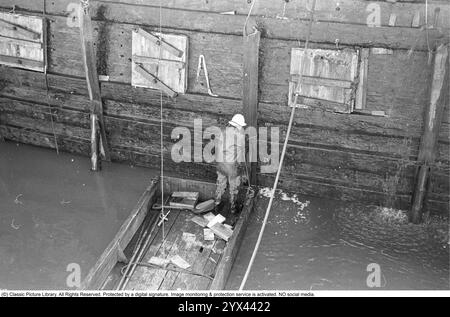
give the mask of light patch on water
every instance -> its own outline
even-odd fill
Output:
[[[378,212],[381,219],[390,222],[407,223],[408,221],[407,211],[392,208],[384,207],[377,207],[376,210]]]
[[[275,199],[282,203],[292,203],[295,207],[296,212],[289,221],[286,222],[287,226],[292,220],[296,224],[304,224],[309,222],[309,212],[307,208],[310,204],[310,200],[302,201],[300,200],[297,194],[290,194],[286,193],[279,189],[275,193]],[[271,198],[272,188],[266,187],[260,189],[259,193],[261,197]],[[281,226],[283,221],[279,219],[278,215],[275,215],[275,221]],[[290,207],[284,210],[293,210]],[[275,210],[280,207],[274,206]],[[276,236],[279,232],[275,232]]]
[[[295,193],[291,196],[288,194],[280,190],[276,190],[276,194],[279,193],[280,199],[284,201],[290,201],[299,206],[302,211],[305,208],[310,204],[310,201],[308,200],[304,202],[303,202],[299,200],[297,195]],[[273,188],[265,187],[260,189],[259,193],[261,196],[270,198],[271,197],[272,189]]]

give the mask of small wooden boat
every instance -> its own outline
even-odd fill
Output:
[[[152,208],[154,204],[174,192],[199,192],[199,201],[205,201],[214,197],[216,185],[208,182],[170,177],[164,177],[161,185],[161,178],[155,179],[141,197],[136,206],[121,227],[116,235],[83,281],[80,288],[89,290],[98,289],[155,290],[219,290],[224,288],[244,235],[253,207],[255,197],[253,187],[243,188],[239,194],[238,203],[240,212],[236,214],[229,213],[228,203],[218,212],[226,218],[225,224],[231,225],[233,229],[231,237],[226,241],[216,236],[211,242],[204,239],[204,228],[191,219],[197,215],[187,210],[165,208],[165,214],[169,213],[166,221],[161,221],[161,208]],[[180,258],[189,264],[189,268],[183,268],[168,262],[174,258]],[[119,272],[125,268],[126,275],[119,280],[117,273],[114,278],[114,272]],[[158,265],[151,261],[152,258],[166,261],[165,265]]]

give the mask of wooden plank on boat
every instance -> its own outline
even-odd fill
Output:
[[[210,227],[210,228],[214,233],[217,236],[226,241],[228,241],[233,234],[233,230],[231,230],[220,223],[217,223]]]
[[[191,271],[199,273],[205,276],[195,275],[187,273],[180,273],[172,286],[172,290],[205,290],[210,281],[213,279],[212,274],[213,273],[205,274],[204,269],[212,252],[212,250],[217,240],[211,241],[204,241],[202,246],[198,250],[197,254],[192,265]],[[200,238],[199,241],[203,241]]]
[[[206,227],[207,226],[209,222],[203,217],[197,216],[195,216],[191,218],[191,222],[192,221],[202,227]]]
[[[219,224],[223,224],[225,222],[226,218],[220,214],[218,214],[208,222],[207,226],[209,227],[207,228],[212,228],[214,225]]]
[[[210,229],[208,228],[204,228],[203,231],[204,240],[207,241],[213,241],[215,238],[214,232]]]
[[[180,197],[192,199],[198,199],[199,197],[199,193],[197,192],[173,192],[172,195],[172,197]]]
[[[176,256],[183,258],[186,262],[190,264],[194,263],[196,259],[199,255],[200,243],[198,234],[195,233],[202,229],[189,220],[189,215],[186,213],[181,213],[178,220],[181,226],[181,230],[171,230],[171,233],[176,236],[176,243],[175,247],[171,251],[169,257],[172,258]],[[174,283],[180,273],[175,271],[168,271],[162,278],[160,283],[159,290],[168,290],[172,289]]]
[[[170,258],[177,254],[177,246],[185,229],[185,225],[184,221],[180,221],[186,213],[179,212],[176,218],[172,219],[171,227],[167,229],[164,233],[167,236],[163,237],[163,231],[160,229],[160,236],[152,242],[149,251],[144,258],[143,262],[146,262],[146,258],[151,255],[170,260]],[[159,289],[168,271],[163,268],[154,268],[140,267],[140,275],[135,282],[130,284],[128,289],[150,290],[155,291]]]
[[[222,257],[222,255],[227,244],[228,243],[221,239],[217,239],[213,247],[209,257],[203,269],[203,273],[208,276],[214,276],[216,273],[216,269]],[[199,290],[209,289],[212,282],[211,280],[201,280],[197,286]]]
[[[239,219],[236,225],[235,224],[234,234],[226,246],[223,256],[217,267],[215,277],[210,286],[210,290],[220,290],[224,288],[228,278],[233,263],[236,257],[244,236],[244,234],[248,224],[251,212],[252,212],[254,203],[254,193],[252,190],[247,197],[242,211]]]
[[[81,289],[88,290],[100,289],[109,274],[118,261],[119,255],[119,250],[124,250],[142,223],[147,213],[149,204],[152,200],[155,194],[157,187],[157,181],[153,180],[151,184],[143,194],[129,216],[123,224],[114,238],[110,243],[81,284]],[[156,212],[154,216],[156,221],[157,216]]]
[[[170,193],[178,191],[192,191],[199,192],[199,199],[203,201],[211,199],[215,195],[216,185],[213,183],[203,181],[193,180],[186,180],[174,177],[164,176],[164,191]]]
[[[171,196],[170,201],[169,199],[169,204],[171,207],[180,208],[185,208],[191,210],[193,210],[198,200],[199,194],[198,192],[174,192]]]
[[[191,267],[191,264],[184,259],[180,256],[178,255],[176,255],[170,258],[170,263],[171,263],[177,266],[182,269],[186,270]]]
[[[166,241],[162,245],[163,237],[163,232],[162,227],[159,227],[155,237],[151,240],[149,249],[143,257],[142,262],[150,263],[152,258],[156,257],[169,262],[168,255],[174,243],[169,235],[177,221],[180,211],[178,210],[173,210],[165,226],[164,234],[166,235]],[[138,266],[132,277],[131,277],[126,289],[129,290],[147,290],[151,289],[156,290],[159,285],[153,286],[153,281],[156,274],[160,274],[161,269]],[[161,271],[165,274],[165,270]]]

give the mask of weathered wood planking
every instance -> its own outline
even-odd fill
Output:
[[[97,156],[100,154],[108,161],[110,161],[109,148],[105,130],[105,125],[103,115],[103,106],[100,89],[96,58],[94,54],[94,40],[92,28],[92,23],[90,15],[89,8],[84,8],[80,7],[79,12],[80,36],[84,69],[91,106],[91,153],[92,171],[98,171],[98,162],[101,158]],[[97,129],[98,125],[99,131]]]
[[[353,31],[365,34],[367,28],[362,20],[360,27],[338,36],[353,37],[340,42],[340,46],[355,45],[403,48],[390,55],[372,55],[369,59],[367,106],[372,109],[387,111],[389,118],[379,118],[367,116],[341,115],[315,108],[298,110],[290,148],[302,147],[301,152],[293,151],[290,166],[306,170],[296,174],[292,185],[308,182],[307,191],[351,199],[351,191],[358,197],[356,186],[364,187],[364,180],[376,188],[375,198],[386,196],[382,189],[386,176],[396,178],[395,162],[388,166],[380,161],[388,158],[407,166],[395,190],[406,194],[411,186],[409,165],[418,149],[418,142],[423,124],[422,114],[427,98],[426,84],[430,77],[426,53],[416,52],[407,59],[408,43],[414,42],[419,29],[393,27],[396,36],[406,37],[408,42],[392,44],[393,34],[388,32],[386,40],[371,42],[360,41],[351,35]],[[142,9],[127,5],[121,6],[103,1],[98,3],[94,23],[97,51],[102,74],[108,75],[113,82],[102,82],[102,96],[105,100],[105,110],[114,142],[114,159],[127,161],[146,166],[156,167],[158,163],[158,145],[150,138],[158,133],[156,127],[146,123],[156,123],[158,117],[159,93],[151,90],[129,88],[131,81],[131,29],[142,23],[155,31],[159,20],[158,9],[151,6]],[[199,17],[198,12],[182,12],[186,10],[167,10],[163,12],[167,28],[162,31],[186,34],[192,42],[191,50],[188,94],[173,100],[164,99],[166,132],[174,125],[190,126],[194,118],[203,117],[205,125],[220,124],[239,109],[242,87],[242,41],[240,25],[248,9],[248,4],[243,0],[241,16],[231,17],[210,13],[204,16],[218,22],[218,28],[211,33],[211,23],[201,27],[201,20],[182,26],[175,19],[181,17]],[[63,76],[49,75],[51,102],[54,111],[61,107],[57,121],[58,138],[78,151],[84,148],[84,143],[73,142],[86,132],[83,113],[76,112],[86,111],[86,88],[79,79],[83,74],[77,38],[77,29],[68,27],[66,17],[68,1],[48,3],[52,21],[50,28],[50,70]],[[261,69],[260,76],[261,100],[258,113],[260,125],[279,125],[283,135],[289,114],[287,109],[290,49],[297,46],[302,34],[295,34],[295,40],[274,39],[291,21],[276,21],[277,10],[271,10],[268,19],[259,17],[260,25],[268,30],[261,40]],[[35,102],[42,94],[43,82],[37,74],[8,69],[0,74],[0,79],[16,83],[17,87],[8,84],[0,94],[16,99]],[[16,129],[11,137],[24,139],[27,134],[31,141],[52,147],[43,137],[18,129],[22,125],[49,132],[48,115],[30,113],[32,108],[20,106],[16,116],[9,109],[6,118],[18,126],[7,126],[9,130]],[[204,97],[205,88],[195,85],[195,69],[199,54],[205,54],[213,87],[217,93],[225,98]],[[448,124],[445,123],[440,136],[438,169],[436,174],[448,175]],[[170,168],[181,173],[201,176],[203,168],[207,177],[214,177],[214,169],[205,164],[171,164]],[[384,8],[403,9],[397,16],[397,25],[402,25],[402,14],[416,4],[376,2]],[[333,48],[336,35],[319,35],[319,40],[327,43],[311,43],[312,48]],[[39,3],[16,1],[17,9],[41,10]],[[445,176],[439,176],[442,181],[436,183],[436,193],[446,193]],[[322,154],[337,156],[330,164],[318,159]],[[118,7],[137,10],[123,17],[118,14]],[[369,30],[371,40],[388,29]],[[338,14],[349,14],[343,1]],[[209,5],[218,7],[230,4],[209,1]],[[303,154],[312,147],[315,154],[310,156]],[[285,6],[297,6],[300,2],[292,1]],[[267,8],[283,3],[264,3]],[[357,170],[364,164],[370,166],[368,170]],[[299,14],[291,7],[287,14]],[[237,25],[233,28],[227,27],[231,20]],[[297,20],[292,26],[298,27],[303,21]],[[257,8],[256,14],[263,15],[261,8]],[[351,19],[365,19],[364,14]],[[338,190],[324,190],[334,185]],[[440,13],[441,21],[445,14],[445,9]],[[186,8],[196,1],[187,1]],[[447,195],[436,198],[442,202]],[[178,5],[169,1],[165,6]],[[2,5],[9,11],[8,2]],[[164,143],[170,146],[170,140],[166,139]],[[131,22],[131,25],[115,22]],[[193,169],[187,172],[183,166]]]
[[[231,266],[239,249],[253,205],[254,194],[247,198],[244,209],[241,214],[235,227],[233,237],[223,250],[225,244],[218,241],[203,241],[203,228],[189,220],[193,215],[182,211],[169,215],[164,243],[159,229],[157,237],[153,239],[152,243],[142,261],[147,262],[153,256],[167,260],[177,255],[190,264],[189,270],[194,273],[204,274],[204,277],[200,277],[167,268],[138,267],[129,284],[127,289],[160,290],[175,290],[180,289],[187,290],[202,290],[209,289],[209,279],[205,276],[215,276],[211,286],[215,289],[223,289],[228,276],[231,270]],[[179,179],[165,176],[163,190],[169,192],[189,190],[199,191],[203,199],[211,198],[215,191],[215,183],[200,182],[189,179]],[[217,258],[212,254],[218,254]]]
[[[352,94],[351,85],[355,79],[357,70],[358,54],[356,50],[336,50],[310,49],[306,54],[303,48],[293,48],[291,54],[289,92],[289,105],[294,106],[295,93],[302,97],[331,101],[337,104],[333,110],[337,112],[346,113],[350,113],[352,109],[351,99],[348,97]],[[302,78],[301,84],[299,85],[300,78]],[[304,104],[304,100],[299,102]],[[311,80],[314,77],[315,81]]]
[[[389,157],[396,159],[414,160],[418,150],[418,138],[393,137],[386,135],[377,136],[369,134],[365,135],[356,131],[337,131],[320,127],[302,126],[294,128],[290,144],[300,146],[339,150],[376,156]],[[136,136],[133,144],[140,148],[148,148],[151,143],[154,150],[159,151],[156,139],[152,138],[151,133],[159,134],[159,120],[150,118],[152,114],[159,115],[159,109],[155,106],[148,107],[142,106],[137,109],[146,114],[138,117],[132,112],[121,111],[131,107],[127,103],[107,102],[106,117],[106,126],[112,141],[116,143]],[[73,135],[75,133],[79,137],[88,138],[88,115],[85,111],[83,102],[79,101],[79,108],[63,108],[55,106],[53,110],[55,123],[64,131]],[[50,118],[46,105],[40,105],[13,99],[0,98],[0,104],[5,116],[15,114],[24,118],[43,120],[40,126],[44,127],[46,123]],[[181,124],[189,129],[192,137],[194,133],[191,121],[199,116],[194,113],[174,111],[166,109],[163,116],[168,118],[164,131],[166,143],[173,144],[177,140],[169,140],[172,129]],[[445,151],[440,153],[438,157],[439,161],[447,161]],[[217,125],[220,121],[210,116],[209,124]],[[286,126],[281,126],[281,143],[283,140]],[[33,125],[33,121],[24,122],[21,124]],[[206,138],[200,142],[204,144],[208,142]],[[171,118],[171,113],[179,117]],[[445,147],[445,142],[440,144]]]
[[[425,85],[429,72],[426,60],[426,54],[416,54],[409,60],[405,52],[392,55],[376,55],[370,58],[371,67],[369,72],[368,107],[374,110],[385,110],[389,116],[396,116],[398,112],[408,107],[404,112],[410,116],[415,110],[421,111],[426,98],[426,90]],[[285,43],[279,47],[274,41],[273,45],[262,44],[263,59],[261,77],[261,99],[265,102],[286,103],[288,98],[288,83],[289,77],[288,62],[290,47],[294,47],[295,43]],[[239,75],[242,71],[240,64],[242,57],[239,57],[237,43],[241,42],[239,38],[231,37],[227,42],[233,49],[230,55],[225,48],[215,55],[206,55],[207,59],[213,58],[210,73],[214,87],[221,96],[237,97],[241,95],[242,87]],[[56,31],[57,43],[65,48],[53,47],[51,62],[51,70],[60,73],[81,76],[82,68],[77,71],[80,56],[76,52],[76,42],[70,44],[70,40],[62,39],[68,35]],[[111,54],[108,61],[110,71],[108,74],[112,80],[128,83],[131,81],[130,63],[127,58],[131,58],[131,54],[118,46],[111,48]],[[199,43],[195,41],[201,37],[192,38],[194,50],[198,47],[199,51],[192,54],[197,57],[208,44],[204,39]],[[200,89],[195,87],[195,70],[189,73],[190,91],[204,93],[204,88]],[[125,35],[118,38],[125,48],[130,44]],[[222,59],[217,58],[227,53],[229,70]],[[213,37],[211,44],[216,48],[221,39]],[[189,61],[191,65],[197,61],[195,57]],[[417,73],[424,74],[423,76],[413,76]],[[122,30],[125,34],[132,29]],[[113,26],[111,33],[116,34]],[[407,80],[408,85],[401,85]],[[117,35],[122,34],[119,28]],[[285,72],[279,71],[286,68]],[[214,80],[221,77],[222,80]]]
[[[43,19],[36,16],[30,16],[11,14],[0,11],[0,63],[6,65],[39,71],[44,71],[43,39]]]
[[[321,132],[322,128],[318,125],[317,129],[312,130],[303,126],[298,128],[297,131],[298,139],[302,139],[310,143],[315,143],[310,138],[316,138],[316,143],[322,140],[330,139],[331,142],[342,140],[342,145],[345,146],[347,141],[347,147],[351,148],[358,147],[362,150],[372,150],[376,149],[374,142],[377,139],[372,135],[368,134],[367,138],[359,139],[362,140],[358,143],[353,142],[349,144],[349,137],[358,133],[356,130],[349,134],[350,130],[339,135],[340,131],[336,131],[330,130],[329,133],[324,135],[325,131]],[[134,105],[134,106],[124,103],[111,102],[110,106],[108,105],[112,111],[111,114],[123,116],[128,116],[131,118],[145,118],[144,114],[148,114],[149,118],[154,112],[155,116],[159,110],[153,108],[148,108],[144,106]],[[380,144],[379,148],[385,151],[386,155],[392,151],[398,151],[400,155],[405,151],[401,148],[407,149],[411,146],[407,144],[409,143],[404,144],[406,140],[398,139],[391,139],[396,142],[392,144],[391,151],[390,149],[385,147],[386,141],[385,137],[381,137],[379,145]],[[342,117],[333,115],[326,119],[331,122],[333,122],[329,120],[336,116],[336,122],[339,122],[340,126],[336,126],[336,128],[345,129],[345,121],[342,125]],[[70,104],[75,107],[78,103],[81,108],[84,102],[81,100],[76,100],[75,96],[71,94]],[[358,122],[348,121],[348,127],[359,128],[354,125]],[[177,123],[181,123],[185,125],[189,124],[190,119],[185,121],[176,121]],[[382,132],[383,124],[383,120],[377,118],[380,123],[380,132]],[[361,126],[361,133],[368,128],[367,124]],[[30,98],[36,96],[36,92],[31,91],[29,94]],[[323,119],[323,115],[318,114],[318,122]],[[60,101],[56,101],[55,105],[64,106]],[[180,119],[187,115],[180,113]],[[216,121],[210,121],[210,125],[218,122]],[[311,118],[311,112],[308,113],[307,117]],[[305,114],[298,117],[301,118],[305,117]],[[74,124],[80,120],[73,120]],[[279,122],[282,122],[283,118],[281,118]],[[298,135],[298,131],[303,133]],[[172,114],[176,115],[177,111]],[[62,100],[66,102],[69,100]],[[127,109],[130,109],[128,113]],[[149,110],[153,109],[153,112]],[[294,140],[297,138],[293,138],[293,142]],[[23,95],[20,96],[23,98]],[[58,98],[58,95],[55,97]],[[389,141],[388,144],[391,144]],[[344,119],[348,117],[344,117]],[[323,136],[328,135],[325,137]]]
[[[375,3],[380,7],[381,19],[380,21],[381,25],[388,25],[390,13],[395,13],[398,17],[398,26],[410,27],[412,18],[418,10],[423,18],[425,14],[425,5],[423,0],[417,1],[409,0],[387,1],[373,1],[369,2],[365,0],[321,0],[317,5],[316,16],[319,21],[323,21],[344,22],[360,24],[366,24],[369,13],[368,6],[371,3]],[[244,15],[248,13],[250,6],[249,2],[239,0],[217,1],[191,0],[169,0],[162,3],[164,8],[201,11],[219,13],[233,11],[237,14]],[[308,19],[308,0],[291,0],[285,5],[283,1],[261,0],[255,5],[253,14],[257,15],[283,18],[281,17],[304,19]],[[450,27],[450,22],[444,18],[448,15],[450,10],[445,0],[430,0],[428,8],[428,20],[432,22],[434,15],[434,11],[437,7],[441,9],[441,14],[438,21],[440,26],[445,27]],[[41,5],[38,1],[16,0],[4,0],[1,5],[7,8],[11,8],[15,4],[18,9],[37,11],[41,10]],[[150,7],[159,8],[160,0],[150,0],[146,1],[138,0],[103,0],[102,3],[114,2],[133,5],[144,5]],[[62,12],[67,11],[69,0],[63,1],[53,1],[47,0],[47,6],[55,12]]]
[[[363,133],[369,135],[393,136],[419,138],[422,130],[422,117],[415,114],[422,109],[412,104],[405,104],[409,101],[402,97],[389,118],[352,115],[341,115],[317,109],[298,109],[299,113],[293,124],[299,127],[326,128],[339,131],[343,130],[354,133]],[[187,124],[200,114],[206,125],[215,123],[226,122],[227,117],[239,111],[240,106],[238,101],[233,100],[188,94],[179,97],[175,100],[164,99],[164,107],[175,122],[183,122]],[[133,89],[126,85],[104,82],[102,86],[102,95],[111,110],[108,114],[133,118],[151,119],[153,115],[159,118],[153,107],[146,108],[147,105],[159,106],[160,100],[159,92],[151,90],[139,89]],[[37,73],[8,68],[4,68],[0,74],[0,79],[5,83],[1,95],[30,101],[40,100],[45,97],[43,75]],[[86,87],[82,79],[49,74],[50,98],[51,104],[62,107],[90,110],[86,105],[86,98],[81,95],[87,95]],[[278,126],[286,125],[289,115],[289,109],[284,105],[260,103],[259,108],[259,118],[263,125],[274,124]],[[448,125],[443,124],[441,136],[441,140],[448,140]],[[420,98],[416,97],[410,102],[422,102],[422,93]],[[216,119],[210,122],[209,115]],[[420,87],[418,82],[413,87]]]
[[[146,70],[156,77],[165,85],[172,90],[178,93],[185,93],[187,88],[187,66],[189,47],[188,45],[189,41],[187,36],[183,35],[160,33],[150,33],[142,29],[138,29],[132,31],[132,46],[133,62],[131,66],[132,70],[132,85],[138,87],[142,87],[158,89],[160,85],[156,85],[154,81],[149,81],[140,74],[137,70],[139,64]],[[156,37],[159,37],[170,46],[181,52],[181,56],[177,56],[171,51],[164,49],[164,45],[157,45]]]
[[[350,142],[346,147],[351,148],[358,144],[357,148],[368,150],[376,150],[376,135],[384,136],[395,135],[410,138],[419,138],[422,124],[420,116],[417,121],[396,120],[363,116],[341,116],[321,111],[301,110],[301,114],[296,119],[297,129],[303,139],[306,134],[307,139],[314,138],[318,140],[324,134],[317,130],[323,129],[323,121],[331,128],[327,138],[333,138],[334,130],[342,134],[341,138],[336,135],[335,140],[343,145],[350,140],[346,135],[351,136],[358,133],[362,133],[368,135],[358,143]],[[157,110],[153,108],[147,108],[143,105],[125,103],[112,101],[108,101],[108,106],[112,110],[111,114],[133,118],[149,118],[153,115],[157,116]],[[288,115],[286,107],[260,104],[262,124],[271,123],[281,125],[282,130]],[[180,112],[177,116],[178,109],[190,108],[194,112],[197,106],[194,102],[191,106],[180,100],[181,103],[169,103],[165,104],[166,109],[174,109],[173,113],[169,110],[167,117],[173,116],[175,123],[189,124],[198,115]],[[120,99],[128,99],[127,95],[131,97],[130,102],[148,102],[153,98],[152,93],[139,90],[135,93],[127,92],[126,86],[119,86],[107,83],[106,85],[111,87],[111,92],[120,90]],[[52,100],[55,105],[74,104],[70,106],[80,107],[83,105],[83,100],[71,94],[65,96],[61,93],[54,93]],[[40,94],[34,90],[29,92],[16,88],[12,89],[5,88],[2,93],[12,96],[31,100]],[[203,113],[203,117],[206,121],[205,124],[215,124],[226,121],[215,114],[216,119],[209,121],[206,116],[205,112],[220,112],[217,107],[211,108],[205,104],[197,107]],[[68,91],[77,90],[77,81],[72,79],[68,80],[58,77],[50,77],[50,83],[57,82],[63,86],[67,86]],[[389,147],[382,151],[386,153],[403,151],[395,148],[403,142],[400,137],[389,150]],[[230,100],[230,110],[226,111],[225,105],[218,103],[219,107],[225,110],[223,115],[232,114],[235,110]],[[31,73],[30,83],[38,85],[39,81],[35,74]],[[448,125],[442,135],[443,141],[448,137]],[[159,105],[159,96],[155,96],[154,106]],[[380,140],[380,149],[385,141]],[[6,73],[7,77],[14,79],[14,75],[10,76]],[[191,97],[184,96],[184,98],[191,99]],[[344,133],[339,130],[348,130]],[[214,98],[210,98],[212,104]],[[311,133],[307,130],[312,128]],[[313,128],[316,124],[317,129]]]
[[[447,105],[449,100],[449,93],[448,89],[449,85],[449,61],[448,54],[449,46],[441,44],[437,49],[434,57],[433,74],[430,90],[430,99],[429,104],[425,113],[425,128],[421,139],[418,160],[421,165],[418,170],[412,201],[412,205],[409,217],[412,222],[416,224],[422,222],[423,209],[426,202],[425,198],[429,187],[429,182],[431,167],[435,160],[440,128],[445,105]]]
[[[410,115],[414,111],[411,107],[422,109],[423,103],[426,99],[426,92],[424,88],[429,73],[426,54],[416,53],[408,60],[406,51],[390,55],[375,55],[370,57],[370,67],[368,77],[368,107],[377,110],[384,110],[391,116],[405,107],[409,107],[406,113]],[[189,65],[196,65],[198,55],[206,50],[211,52],[206,54],[212,84],[220,96],[239,98],[242,90],[240,75],[242,71],[242,54],[239,50],[241,41],[239,37],[215,35],[205,40],[198,33],[190,34],[193,52]],[[269,44],[263,40],[261,45],[263,58],[261,77],[261,100],[265,102],[287,103],[288,98],[289,64],[290,47],[295,47],[299,43],[270,40]],[[50,57],[50,70],[57,73],[73,75],[82,77],[83,72],[80,56],[77,49],[78,42],[71,40],[67,33],[63,32],[65,24],[57,24],[52,31],[55,37],[52,41],[52,53]],[[132,28],[128,26],[119,27],[115,25],[110,28],[110,36],[116,38],[122,44],[110,47],[110,54],[106,58],[110,80],[127,83],[131,83],[131,70],[130,66],[131,52],[125,48],[131,45],[129,34]],[[196,72],[194,67],[190,67],[188,91],[192,93],[205,93],[205,87],[196,87],[195,82]],[[227,53],[227,63],[220,57]],[[416,73],[424,74],[422,76],[411,76]],[[400,85],[406,80],[409,85]],[[394,106],[398,104],[403,106]]]
[[[387,198],[386,193],[366,190],[353,187],[348,187],[331,183],[327,180],[316,178],[292,178],[290,175],[289,178],[281,178],[281,188],[305,194],[352,201],[384,204]],[[54,146],[52,134],[9,126],[0,126],[3,134],[6,138],[14,141],[52,148]],[[132,148],[122,147],[112,147],[112,159],[118,161],[132,162],[132,164],[154,168],[159,168],[159,155],[153,155],[139,152]],[[172,164],[170,160],[166,160],[166,174],[172,173],[177,176],[196,177],[203,179],[207,178],[212,179],[215,177],[214,167],[208,170],[207,165],[194,163],[182,164]],[[62,150],[83,155],[87,155],[89,148],[89,141],[75,138],[58,136],[58,143]],[[438,212],[444,212],[448,207],[448,195],[443,196],[432,194],[429,203],[429,208]],[[410,196],[392,194],[392,199],[397,207],[406,208],[409,206]],[[268,185],[273,183],[273,178],[269,175],[259,175],[259,183]],[[447,184],[444,188],[448,188],[448,175],[442,174],[443,184]],[[449,192],[445,189],[439,192]]]
[[[314,149],[290,145],[286,158],[286,173],[303,177],[313,177],[325,180],[330,183],[339,184],[343,186],[357,186],[361,188],[371,189],[380,191],[393,190],[397,192],[407,194],[412,191],[412,180],[416,163],[407,159],[402,160],[382,158],[364,154],[354,154],[350,156],[349,153],[334,150]],[[139,124],[132,123],[129,128],[130,122],[113,119],[107,121],[107,126],[112,130],[121,131],[110,139],[113,146],[127,146],[143,153],[151,153],[155,156],[159,155],[159,143],[147,136],[152,129],[139,128]],[[38,129],[49,134],[53,133],[47,121],[43,121],[36,116],[31,120],[16,114],[4,114],[0,116],[3,122],[15,126],[21,126],[31,129]],[[86,123],[84,128],[68,128],[66,124],[56,121],[54,127],[57,134],[69,137],[75,137],[87,140],[89,136],[89,131]],[[436,185],[440,193],[445,194],[448,187],[444,176]],[[69,122],[78,120],[74,117],[66,114],[65,116]],[[165,139],[166,148],[170,148],[172,141]],[[157,132],[158,126],[154,125],[152,134]],[[212,176],[214,168],[210,165]],[[83,121],[88,121],[87,114]],[[166,157],[170,160],[169,152]]]
[[[370,46],[388,45],[393,48],[399,48],[408,49],[415,44],[416,49],[423,50],[427,47],[426,36],[417,29],[404,27],[369,27],[365,24],[348,24],[332,22],[319,22],[314,25],[311,37],[311,42],[319,42],[334,43],[338,37],[341,44],[362,44]],[[224,15],[194,11],[176,10],[163,8],[161,13],[162,19],[162,27],[169,27],[180,29],[200,30],[204,32],[213,32],[241,35],[246,15]],[[139,6],[133,7],[127,4],[102,2],[93,2],[92,5],[98,14],[94,13],[96,17],[113,22],[145,24],[151,26],[159,26],[160,18],[159,9],[147,6]],[[307,21],[292,19],[279,19],[272,17],[261,17],[257,17],[258,24],[266,30],[264,37],[297,40],[305,39],[307,31]],[[432,29],[429,33],[429,41],[433,42],[438,39],[445,38],[445,34]],[[55,14],[66,14],[68,2],[60,4],[55,13],[49,5],[49,12]]]
[[[311,195],[345,201],[349,201],[374,204],[385,205],[389,202],[390,205],[395,208],[408,209],[410,205],[410,195],[401,195],[393,194],[389,197],[382,193],[363,189],[340,186],[333,184],[318,182],[317,180],[286,177],[280,177],[279,187],[282,189],[295,191],[295,192],[307,195]],[[430,195],[428,202],[429,209],[432,211],[442,215],[448,212],[448,204],[449,206],[448,196],[443,197],[438,195]],[[274,177],[269,175],[260,175],[260,183],[265,183],[270,184],[274,182]]]
[[[377,55],[370,58],[368,105],[392,105],[397,103],[417,105],[422,107],[420,100],[426,98],[421,84],[427,80],[428,68],[426,61],[426,54],[416,52],[411,59],[407,59],[407,52],[400,52],[393,55]],[[242,90],[242,84],[240,78],[242,71],[241,37],[214,34],[206,38],[201,34],[193,32],[188,33],[192,46],[192,53],[188,64],[191,65],[188,76],[189,80],[188,92],[195,93],[206,93],[205,88],[195,86],[196,66],[198,56],[203,53],[207,60],[212,85],[220,96],[240,98]],[[287,103],[288,97],[289,65],[290,48],[298,46],[298,42],[271,40],[262,40],[261,45],[262,55],[261,88],[261,100],[265,102]],[[50,28],[53,36],[51,43],[50,66],[50,71],[57,73],[82,77],[84,75],[80,55],[75,29],[67,28],[65,19],[61,19],[53,23]],[[131,51],[127,49],[131,44],[131,36],[132,26],[114,24],[108,27],[110,42],[117,42],[121,45],[111,45],[108,55],[104,56],[105,61],[111,81],[131,83]],[[395,94],[392,87],[386,87],[386,79],[393,81],[397,89]],[[419,78],[415,76],[409,76],[413,73],[425,74]],[[405,80],[409,81],[408,85],[399,86]],[[100,30],[105,26],[101,24],[96,27]],[[406,72],[398,72],[399,69],[406,69]],[[226,62],[223,57],[225,53],[227,57]]]

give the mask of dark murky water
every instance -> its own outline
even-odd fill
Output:
[[[449,289],[449,264],[448,221],[444,219],[434,219],[430,224],[418,226],[408,224],[404,218],[387,217],[376,207],[352,205],[328,200],[302,196],[297,203],[277,199],[274,204],[259,252],[245,288],[250,289],[351,290],[367,290],[368,264],[377,263],[381,270],[381,289],[401,290],[410,289]],[[257,239],[269,198],[260,196],[240,251],[227,286],[228,289],[238,289]]]
[[[154,175],[151,170],[131,167],[119,164],[105,164],[102,173],[90,172],[90,162],[88,158],[67,154],[58,155],[53,151],[8,142],[4,143],[0,142],[0,289],[59,289],[66,288],[67,268],[68,263],[78,263],[81,267],[82,278],[84,277],[111,240],[136,203]]]

